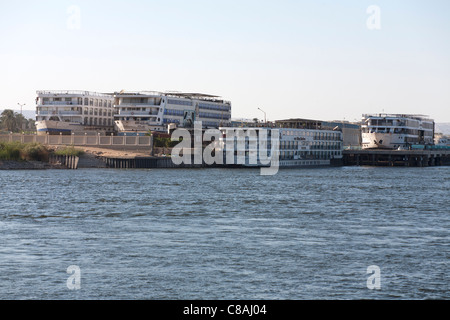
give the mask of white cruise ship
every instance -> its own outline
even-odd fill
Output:
[[[116,130],[120,134],[128,134],[145,133],[152,131],[167,132],[169,128],[184,127],[192,127],[195,121],[201,121],[204,128],[216,128],[229,125],[231,117],[231,102],[222,100],[218,96],[196,93],[179,93],[173,92],[169,93],[153,92],[148,91],[140,92],[126,92],[123,91],[114,93],[114,122]]]
[[[85,132],[108,133],[113,132],[113,95],[101,93],[85,91],[37,91],[36,106],[36,126],[38,134],[68,134],[80,132]]]
[[[396,149],[409,148],[415,145],[434,145],[434,121],[423,115],[397,114],[367,114],[362,117],[361,129],[362,139],[362,149]]]
[[[341,129],[328,127],[323,126],[321,121],[302,119],[291,119],[276,121],[274,126],[265,126],[253,128],[247,127],[233,128],[235,127],[224,128],[220,128],[223,135],[221,143],[225,154],[227,149],[226,135],[234,129],[246,130],[251,129],[257,131],[261,129],[267,130],[267,150],[269,154],[271,150],[271,137],[274,129],[278,130],[279,134],[279,165],[281,168],[298,167],[339,165],[342,163],[343,137]],[[234,140],[233,150],[235,151],[234,164],[238,164],[238,158],[239,154],[243,154],[244,161],[243,166],[260,166],[258,157],[259,149],[259,137],[248,137],[245,139],[244,150],[239,150],[237,139]],[[250,161],[252,158],[257,160],[255,164]],[[257,140],[253,143],[252,139]]]

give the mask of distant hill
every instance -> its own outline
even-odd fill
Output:
[[[442,133],[446,135],[450,135],[450,123],[436,123],[435,126],[435,132],[438,133]]]
[[[27,119],[35,119],[35,110],[23,110],[22,112],[23,116]],[[11,109],[15,112],[18,113],[20,113],[20,110]],[[4,108],[2,109],[0,109],[0,114],[2,113],[4,109],[6,109],[8,108]]]

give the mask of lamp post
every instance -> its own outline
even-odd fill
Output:
[[[22,107],[26,105],[25,103],[23,104],[18,103],[19,106],[20,104],[20,112],[22,116],[22,118],[20,120],[20,126],[23,131],[24,127],[23,129],[24,126],[23,119],[23,114]]]
[[[23,104],[18,103],[19,106],[20,104],[20,109],[21,115],[23,115],[22,111],[22,107],[26,105],[25,103]]]
[[[257,109],[263,112],[264,114],[264,123],[267,123],[266,118],[266,112],[261,109],[258,107]]]

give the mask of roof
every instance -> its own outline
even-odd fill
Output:
[[[221,96],[207,94],[197,93],[191,93],[173,92],[166,92],[165,94],[174,96],[191,97],[209,98],[218,98]]]

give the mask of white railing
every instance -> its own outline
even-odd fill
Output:
[[[46,145],[63,145],[86,146],[128,146],[151,147],[152,143],[152,136],[113,136],[91,135],[53,135],[15,134],[6,134],[4,135],[0,135],[0,142],[10,142],[33,143],[40,143]]]
[[[159,107],[162,105],[160,104],[156,104],[147,102],[143,103],[131,102],[122,102],[118,105],[114,105],[117,107],[125,107],[140,106],[155,107]]]
[[[41,105],[57,105],[55,106],[62,105],[71,105],[76,106],[74,105],[81,106],[81,104],[80,104],[69,101],[43,101]]]
[[[112,94],[93,92],[89,91],[73,90],[38,90],[40,91],[36,91],[37,95],[79,95],[86,96],[101,97],[110,98],[112,101]]]
[[[148,112],[136,111],[124,111],[120,110],[118,115],[125,116],[144,116],[155,115],[155,116],[158,114],[153,114],[147,111]]]

